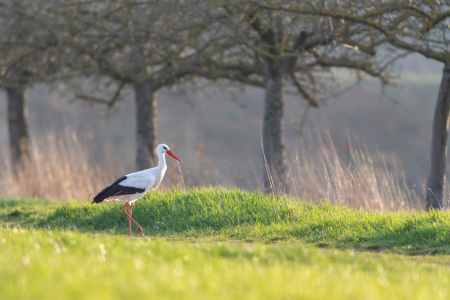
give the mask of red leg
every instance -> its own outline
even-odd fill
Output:
[[[132,217],[132,213],[133,203],[130,204],[129,212],[128,212],[130,216],[131,217]],[[129,217],[129,230],[131,233],[131,220]]]
[[[128,218],[129,228],[129,236],[133,235],[131,233],[131,223],[132,223],[130,218]],[[132,215],[132,211],[133,203],[131,203],[130,206],[129,212],[128,212],[131,217]]]
[[[127,203],[123,206],[122,211],[125,215],[127,215],[130,220],[137,226],[137,230],[140,235],[143,236],[144,236],[143,230],[141,226],[132,218],[130,214],[127,213],[125,209],[129,202],[125,202]],[[130,232],[130,237],[131,235],[131,230]],[[131,211],[131,208],[130,209]]]
[[[130,216],[127,215],[127,214],[125,210],[128,205],[128,202],[126,202],[122,209],[122,210],[128,217],[129,227],[129,234],[130,238],[132,236],[131,229],[131,220]]]

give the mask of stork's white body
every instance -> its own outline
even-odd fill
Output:
[[[145,189],[145,191],[141,193],[122,195],[112,196],[105,199],[107,201],[118,201],[116,200],[132,203],[141,198],[148,192],[151,190],[155,190],[160,184],[165,174],[167,167],[164,154],[157,151],[159,162],[157,167],[133,173],[126,175],[127,179],[119,183],[118,185],[126,187],[131,187],[136,188]]]

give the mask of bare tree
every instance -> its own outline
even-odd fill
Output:
[[[205,10],[210,12],[222,27],[222,34],[224,42],[215,47],[215,53],[206,60],[206,67],[224,71],[219,74],[212,74],[213,78],[222,77],[231,80],[262,87],[265,91],[265,100],[263,122],[263,143],[265,172],[264,179],[264,187],[267,192],[289,192],[288,179],[289,173],[286,161],[283,121],[286,89],[292,87],[313,107],[319,107],[325,84],[321,75],[335,67],[348,68],[367,73],[380,78],[386,84],[389,78],[385,65],[375,59],[375,51],[380,41],[375,37],[371,38],[361,31],[359,26],[353,26],[349,23],[335,21],[326,17],[296,17],[296,15],[279,10],[262,8],[257,5],[235,1],[212,1],[212,8]]]
[[[116,89],[111,99],[101,99],[85,93],[78,93],[77,98],[113,106],[119,99],[124,90],[128,88],[133,88],[136,106],[136,169],[146,169],[155,158],[154,150],[157,144],[157,91],[164,87],[172,85],[182,78],[200,72],[199,53],[195,48],[201,49],[212,40],[201,33],[209,19],[199,18],[202,12],[197,12],[182,1],[139,1],[125,0],[112,3],[108,1],[97,1],[95,5],[81,2],[72,6],[64,12],[71,24],[75,24],[77,35],[69,35],[74,58],[72,68],[77,69],[85,76],[106,77],[116,82]]]
[[[335,19],[345,20],[363,25],[368,33],[381,34],[384,38],[385,42],[399,49],[420,54],[427,58],[442,62],[444,65],[442,77],[434,114],[429,169],[427,178],[425,202],[426,209],[440,209],[444,198],[445,177],[450,104],[450,44],[448,40],[450,31],[449,23],[450,13],[450,3],[446,1],[427,1],[423,0],[409,1],[374,1],[361,2],[345,1],[335,1],[330,7],[324,7],[320,1],[308,1],[307,5],[278,5],[277,3],[259,4],[266,9],[274,9],[304,15],[326,16]]]
[[[29,156],[29,143],[28,116],[26,96],[26,88],[38,82],[44,81],[56,74],[59,67],[55,56],[58,51],[58,44],[52,29],[55,24],[51,24],[50,20],[45,20],[47,7],[45,1],[36,1],[23,0],[19,1],[1,1],[0,6],[0,87],[6,91],[7,99],[9,139],[11,160],[14,166],[23,166],[23,159]]]

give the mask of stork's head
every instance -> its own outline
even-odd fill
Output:
[[[181,162],[182,162],[170,149],[166,144],[159,144],[157,147],[157,152],[161,152],[161,153],[170,155],[171,156],[175,159]]]

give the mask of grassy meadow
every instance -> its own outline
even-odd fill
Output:
[[[449,257],[450,214],[446,212],[373,212],[353,209],[324,201],[311,204],[296,200],[233,189],[211,188],[207,189],[150,194],[136,203],[132,216],[144,228],[145,238],[138,237],[134,227],[133,238],[128,238],[128,224],[119,204],[109,203],[98,205],[75,202],[64,203],[34,199],[0,199],[0,299],[123,299],[133,297],[167,299],[282,299],[304,298],[311,299],[412,299],[447,298],[450,292],[447,287],[450,280]]]

